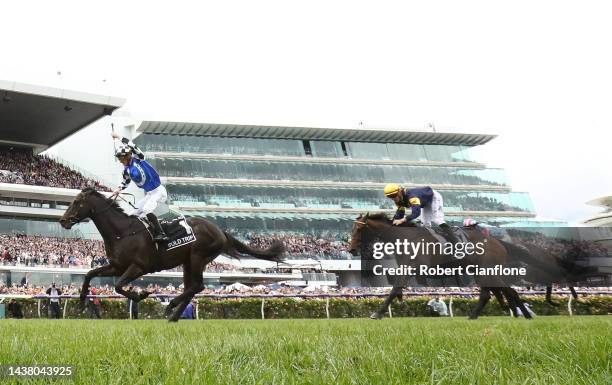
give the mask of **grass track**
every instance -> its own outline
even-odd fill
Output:
[[[366,319],[306,320],[228,320],[182,321],[174,325],[160,320],[135,321],[121,320],[1,320],[0,325],[0,363],[5,364],[69,364],[77,366],[75,378],[52,383],[109,384],[410,384],[612,384],[612,316],[586,316],[581,317],[541,317],[531,321],[506,317],[485,317],[473,322],[465,319],[398,318],[373,321]],[[48,379],[13,382],[16,383],[50,383]]]

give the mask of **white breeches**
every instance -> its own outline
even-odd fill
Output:
[[[145,197],[136,203],[136,209],[132,213],[132,214],[140,217],[144,217],[148,214],[154,212],[154,211],[160,203],[164,203],[167,199],[167,192],[164,186],[161,185],[155,189],[145,193]]]
[[[432,223],[437,225],[445,223],[444,215],[443,210],[443,199],[441,195],[435,190],[433,190],[433,198],[431,203],[429,206],[422,209],[421,219],[424,225],[430,227]]]

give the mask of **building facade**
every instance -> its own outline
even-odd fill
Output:
[[[471,148],[483,145],[495,137],[490,135],[458,134],[388,130],[365,130],[229,125],[144,121],[138,129],[139,136],[134,140],[147,155],[149,160],[159,172],[168,190],[171,208],[186,214],[200,215],[210,219],[225,229],[238,234],[261,233],[292,233],[335,236],[340,240],[346,240],[354,219],[359,213],[384,211],[394,213],[393,203],[384,197],[382,190],[385,183],[396,182],[407,187],[429,185],[443,194],[446,215],[449,221],[460,223],[466,217],[501,225],[529,222],[536,216],[528,193],[512,191],[503,169],[491,168],[472,159]]]

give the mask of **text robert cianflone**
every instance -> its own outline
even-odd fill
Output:
[[[416,266],[406,265],[401,265],[397,267],[384,267],[381,265],[375,265],[372,270],[374,275],[381,276],[460,276],[525,276],[527,272],[525,267],[505,267],[502,265],[497,265],[490,267],[482,267],[478,265],[471,265],[452,267],[448,267],[421,265]]]
[[[480,256],[484,254],[486,241],[473,243],[471,242],[463,242],[455,243],[447,242],[443,243],[439,242],[426,242],[422,239],[418,242],[396,239],[395,242],[377,242],[373,243],[372,256],[375,259],[381,259],[386,255],[405,255],[410,257],[410,259],[415,259],[417,255],[444,255],[453,256],[458,259],[464,258],[465,256],[476,255]]]

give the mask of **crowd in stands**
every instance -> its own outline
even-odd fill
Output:
[[[266,233],[246,232],[238,236],[244,240],[252,247],[263,248],[270,247],[274,240],[281,240],[285,246],[287,256],[291,259],[306,259],[310,258],[319,259],[351,259],[352,257],[348,250],[348,243],[347,234],[327,232],[316,235],[302,234],[286,232]]]
[[[0,256],[0,262],[5,265],[40,266],[63,267],[76,267],[91,268],[107,264],[106,255],[103,242],[98,240],[74,239],[18,234],[0,234],[0,248],[3,252]]]
[[[539,232],[533,232],[521,231],[517,229],[510,229],[508,231],[514,242],[527,246],[534,246],[548,251],[551,255],[564,258],[569,260],[578,261],[588,257],[610,257],[609,253],[607,249],[603,244],[592,241],[557,238],[552,236],[547,236]]]
[[[5,183],[10,183],[53,187],[75,189],[82,189],[88,187],[93,187],[101,191],[112,191],[109,188],[92,179],[87,178],[80,173],[44,155],[35,155],[30,151],[20,151],[0,150],[0,182]]]
[[[351,296],[370,295],[383,295],[388,294],[391,288],[385,287],[342,287],[314,286],[300,287],[276,284],[251,286],[243,285],[223,285],[216,287],[207,287],[199,294],[214,294],[225,295],[229,294],[250,295],[265,294],[269,295],[338,294]],[[480,291],[478,287],[442,287],[438,288],[424,287],[407,287],[402,291],[407,295],[421,295],[433,292],[439,295],[447,295],[451,293],[455,295],[464,295],[469,296]],[[9,287],[0,284],[0,294],[25,295],[44,295],[49,286],[19,285],[15,284]],[[165,286],[151,284],[140,289],[153,294],[170,296],[179,294],[183,292],[182,285],[176,286],[169,284]],[[62,295],[79,295],[81,285],[69,284],[60,287]],[[587,293],[610,292],[612,287],[576,287],[576,291]],[[96,286],[97,295],[116,295],[114,288],[110,285]],[[526,294],[545,291],[544,287],[536,288],[516,288],[519,293]],[[570,288],[559,288],[556,290],[568,291]]]
[[[32,235],[18,234],[0,234],[0,264],[5,265],[58,267],[69,267],[92,268],[108,264],[103,241],[95,240],[72,238],[51,237]],[[237,268],[233,265],[216,262],[212,262],[207,265],[206,272],[216,272],[233,271]]]
[[[0,264],[9,265],[94,268],[108,263],[103,242],[98,240],[53,237],[17,234],[0,234]],[[336,232],[326,231],[315,234],[307,234],[291,232],[242,232],[229,230],[232,234],[253,247],[269,248],[274,240],[279,240],[285,245],[286,251],[285,258],[290,260],[303,259],[325,260],[334,259],[338,260],[353,259],[348,250],[349,246],[348,232]],[[554,255],[579,260],[585,256],[596,257],[608,257],[608,252],[605,247],[594,242],[560,240],[535,233],[526,233],[520,236],[513,232],[512,237],[521,244],[540,246]],[[207,272],[233,272],[238,270],[234,264],[212,262],[207,267]],[[244,272],[261,272],[256,269],[242,270]]]

